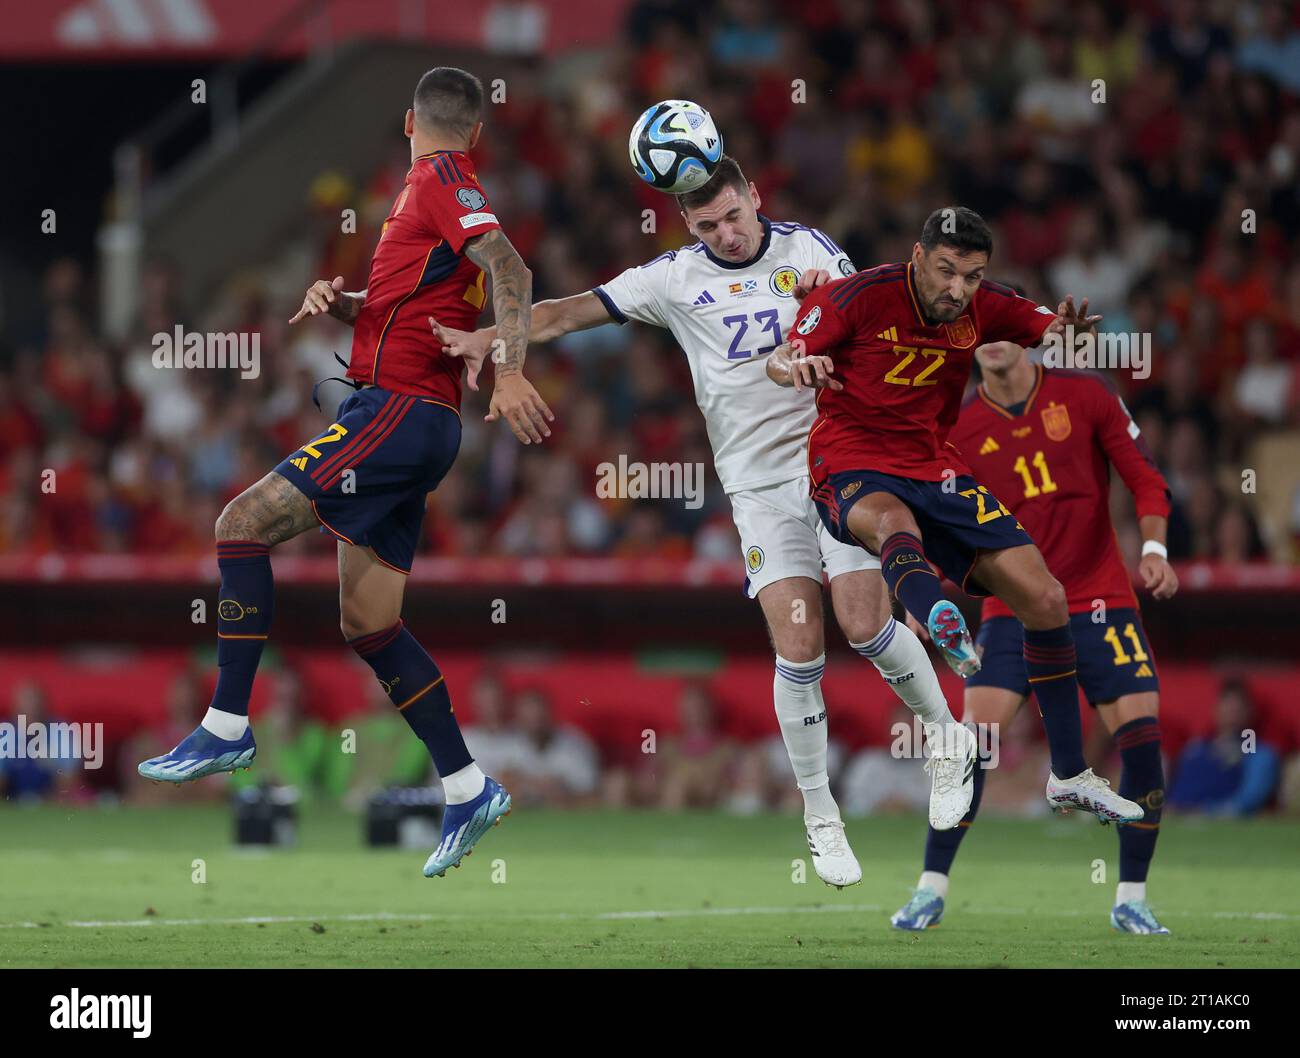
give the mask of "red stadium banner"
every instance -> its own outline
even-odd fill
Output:
[[[507,556],[466,558],[417,556],[410,583],[438,585],[518,585],[526,587],[739,587],[737,564],[726,560],[684,560],[673,558],[520,558]],[[218,572],[214,556],[49,553],[40,555],[0,554],[0,584],[171,584],[217,582]],[[1219,564],[1201,562],[1175,564],[1183,592],[1300,591],[1300,567],[1278,564]],[[326,585],[338,582],[337,562],[335,557],[275,555],[276,581],[309,585]]]
[[[570,48],[598,46],[616,38],[626,5],[624,0],[500,0],[486,3],[450,4],[433,0],[113,0],[52,0],[46,3],[8,6],[0,39],[0,58],[15,60],[118,60],[240,56],[263,49],[280,58],[290,58],[362,37],[396,39],[514,54],[550,54]]]

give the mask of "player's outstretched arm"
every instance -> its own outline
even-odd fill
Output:
[[[612,322],[609,311],[593,291],[585,291],[579,294],[564,298],[544,301],[534,305],[530,339],[536,342],[545,342],[576,331],[588,329]]]
[[[534,304],[531,309],[529,339],[533,342],[546,342],[574,331],[587,329],[611,322],[609,313],[595,293],[588,291],[566,298],[548,300]],[[445,354],[464,359],[467,366],[467,383],[472,390],[478,390],[477,380],[483,363],[493,351],[498,336],[497,327],[487,327],[469,332],[443,326],[431,316],[428,321]]]
[[[327,314],[349,325],[354,325],[366,298],[366,291],[347,293],[342,290],[345,281],[342,276],[336,276],[332,281],[318,280],[307,291],[301,309],[288,321],[292,326],[307,316]]]
[[[843,389],[843,384],[831,377],[834,371],[834,364],[829,356],[805,356],[803,340],[796,339],[779,346],[769,354],[766,365],[766,373],[771,380],[784,387],[792,386],[797,390],[808,388],[827,388],[838,391]]]

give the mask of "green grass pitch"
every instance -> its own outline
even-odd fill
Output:
[[[961,850],[945,923],[919,936],[892,931],[887,917],[907,896],[919,870],[924,821],[897,817],[850,821],[847,831],[864,869],[864,883],[839,892],[824,886],[812,871],[798,818],[517,810],[444,880],[421,877],[425,851],[371,851],[361,844],[361,820],[336,809],[304,810],[297,847],[286,850],[238,850],[231,845],[231,815],[225,808],[83,809],[0,808],[0,967],[407,967],[440,966],[637,967],[729,966],[1008,967],[1270,967],[1295,965],[1300,935],[1300,847],[1294,823],[1167,821],[1152,876],[1151,901],[1175,934],[1169,938],[1121,936],[1109,929],[1107,915],[1118,870],[1114,832],[1080,818],[1021,821],[981,819]],[[1105,861],[1106,883],[1093,883],[1096,859]],[[195,859],[204,860],[206,882],[192,881]],[[796,859],[806,862],[806,882],[794,881]]]

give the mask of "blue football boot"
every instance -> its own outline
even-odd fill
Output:
[[[927,886],[918,888],[908,902],[891,917],[891,924],[895,929],[913,931],[922,931],[928,928],[935,928],[940,924],[944,910],[944,900],[935,890]]]
[[[1116,906],[1112,909],[1110,919],[1112,927],[1118,931],[1126,933],[1152,935],[1170,935],[1170,930],[1161,924],[1156,918],[1145,900],[1134,900]]]
[[[463,858],[471,853],[474,846],[485,834],[490,827],[498,824],[511,811],[511,798],[503,786],[489,777],[485,777],[484,790],[470,802],[446,806],[443,817],[443,825],[440,843],[424,865],[423,872],[426,877],[444,876],[449,868],[459,867]]]
[[[214,774],[248,769],[256,755],[256,746],[251,727],[247,728],[241,738],[233,741],[222,739],[200,726],[169,752],[143,762],[137,768],[141,776],[158,782],[183,783]]]
[[[979,672],[981,664],[963,615],[957,606],[949,600],[940,599],[932,608],[927,621],[927,629],[932,640],[940,649],[951,670],[964,679]]]

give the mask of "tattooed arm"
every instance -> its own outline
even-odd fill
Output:
[[[488,273],[492,281],[492,299],[496,322],[496,334],[501,343],[494,359],[498,378],[521,372],[526,353],[531,315],[531,272],[500,229],[495,229],[470,239],[465,243],[464,252],[479,268]]]
[[[351,326],[355,324],[357,318],[365,303],[368,290],[363,290],[359,292],[341,294],[339,301],[330,307],[329,314],[335,318]]]
[[[500,228],[468,239],[464,247],[465,254],[491,277],[493,306],[496,319],[496,334],[492,357],[495,367],[495,384],[486,422],[504,418],[522,444],[539,443],[551,433],[546,423],[555,417],[535,389],[522,375],[529,335],[531,316],[531,273]]]

